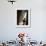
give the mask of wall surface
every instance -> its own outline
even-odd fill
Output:
[[[17,2],[12,5],[11,3],[6,0],[0,0],[0,41],[3,40],[15,40],[17,36],[18,33],[21,32],[25,32],[31,35],[31,38],[34,40],[38,40],[36,41],[44,40],[42,41],[46,40],[46,11],[45,6],[46,8],[45,4],[46,6],[45,1],[46,0],[17,0]],[[16,28],[16,9],[18,9],[19,8],[26,8],[31,9],[31,28]]]

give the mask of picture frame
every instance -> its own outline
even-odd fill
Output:
[[[17,28],[26,28],[26,27],[31,27],[31,9],[28,8],[18,8],[18,9],[16,9],[16,26]],[[21,23],[19,24],[18,20],[21,22],[20,20],[22,20],[22,18],[24,18],[24,17],[22,17],[22,14],[23,14],[23,16],[27,16],[27,19],[28,19],[27,24],[23,24]],[[18,19],[18,18],[21,18],[21,19]],[[25,15],[24,15],[25,14]],[[19,16],[19,17],[18,16]],[[20,17],[21,16],[21,17]],[[22,17],[22,18],[21,17]],[[26,17],[25,18],[26,18]],[[25,23],[26,23],[26,22]]]

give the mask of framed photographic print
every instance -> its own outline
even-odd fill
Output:
[[[26,9],[22,8],[21,9],[17,9],[16,12],[16,27],[30,27],[31,25],[31,24],[30,21],[31,23],[30,17],[31,19],[31,14],[30,9]]]

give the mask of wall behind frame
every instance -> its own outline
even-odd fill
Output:
[[[45,32],[46,28],[45,27],[46,27],[46,21],[45,20],[46,20],[46,16],[45,15],[46,15],[46,13],[45,12],[46,10],[45,11],[43,7],[45,5],[42,0],[19,0],[12,6],[12,4],[7,2],[6,0],[0,0],[0,40],[11,40],[11,39],[14,40],[17,37],[18,32],[26,32],[26,33],[29,33],[31,35],[31,37],[33,40],[37,40],[37,41],[43,40],[43,41],[46,40],[45,34],[46,35],[46,33],[45,33],[46,31]],[[15,20],[16,20],[16,10],[17,8],[29,8],[30,9],[31,8],[31,28],[16,28],[16,25],[15,25],[16,21]],[[23,30],[22,30],[23,29]],[[25,30],[26,29],[26,30]],[[17,34],[16,34],[17,33]],[[45,38],[44,37],[45,37]]]

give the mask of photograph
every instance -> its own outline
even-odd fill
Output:
[[[28,10],[17,10],[17,25],[28,25]]]
[[[17,13],[16,20],[17,24],[16,22],[17,27],[28,27],[30,24],[30,10],[28,9],[17,9]]]

